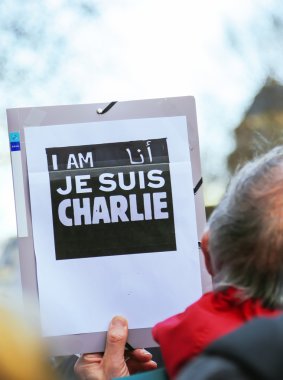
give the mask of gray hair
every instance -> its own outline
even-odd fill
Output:
[[[212,214],[208,222],[209,232],[209,249],[213,270],[215,274],[214,281],[215,288],[224,288],[230,286],[234,286],[241,290],[245,297],[260,298],[267,307],[283,307],[283,145],[273,149],[268,153],[248,163],[238,171],[231,181],[225,196]]]

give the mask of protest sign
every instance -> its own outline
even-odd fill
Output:
[[[9,130],[14,133],[20,133],[22,161],[16,165],[22,165],[26,209],[27,236],[19,237],[21,254],[26,250],[25,260],[21,259],[24,288],[37,294],[43,335],[56,343],[58,354],[103,350],[105,332],[113,315],[120,314],[128,318],[130,329],[129,339],[132,345],[153,346],[150,328],[160,320],[181,311],[201,295],[206,276],[200,263],[198,248],[198,237],[204,225],[204,210],[201,189],[194,196],[194,188],[201,178],[194,102],[192,97],[159,100],[124,102],[118,103],[103,116],[93,112],[99,105],[46,107],[8,111]],[[178,112],[172,112],[172,105],[178,105]]]
[[[91,257],[123,254],[168,251],[175,251],[176,247],[168,152],[166,139],[154,139],[68,147],[46,148],[50,181],[56,257],[58,260],[85,257]],[[126,242],[124,236],[128,236]]]

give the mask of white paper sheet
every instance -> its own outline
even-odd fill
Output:
[[[129,328],[139,328],[150,327],[161,320],[183,310],[201,296],[201,281],[192,178],[186,121],[186,117],[164,117],[129,120],[111,121],[39,127],[26,127],[25,132],[34,243],[37,266],[37,273],[42,330],[45,336],[53,336],[105,331],[113,315],[124,315],[129,321]],[[177,251],[124,254],[113,256],[79,258],[68,260],[56,260],[54,238],[50,184],[46,152],[47,148],[102,144],[129,141],[162,139],[166,138],[169,156],[174,215],[175,231]]]

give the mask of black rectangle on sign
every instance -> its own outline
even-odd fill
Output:
[[[176,246],[173,207],[168,150],[166,138],[161,139],[143,140],[79,146],[59,147],[46,149],[50,182],[56,260],[92,257],[168,251],[176,251]]]

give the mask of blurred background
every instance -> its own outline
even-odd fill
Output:
[[[16,236],[16,226],[7,127],[5,109],[14,107],[58,105],[65,104],[102,102],[161,97],[192,95],[196,98],[205,200],[208,212],[218,203],[235,168],[246,160],[282,142],[283,130],[283,0],[173,0],[0,0],[0,274],[0,296],[6,298],[20,295],[20,282]]]

